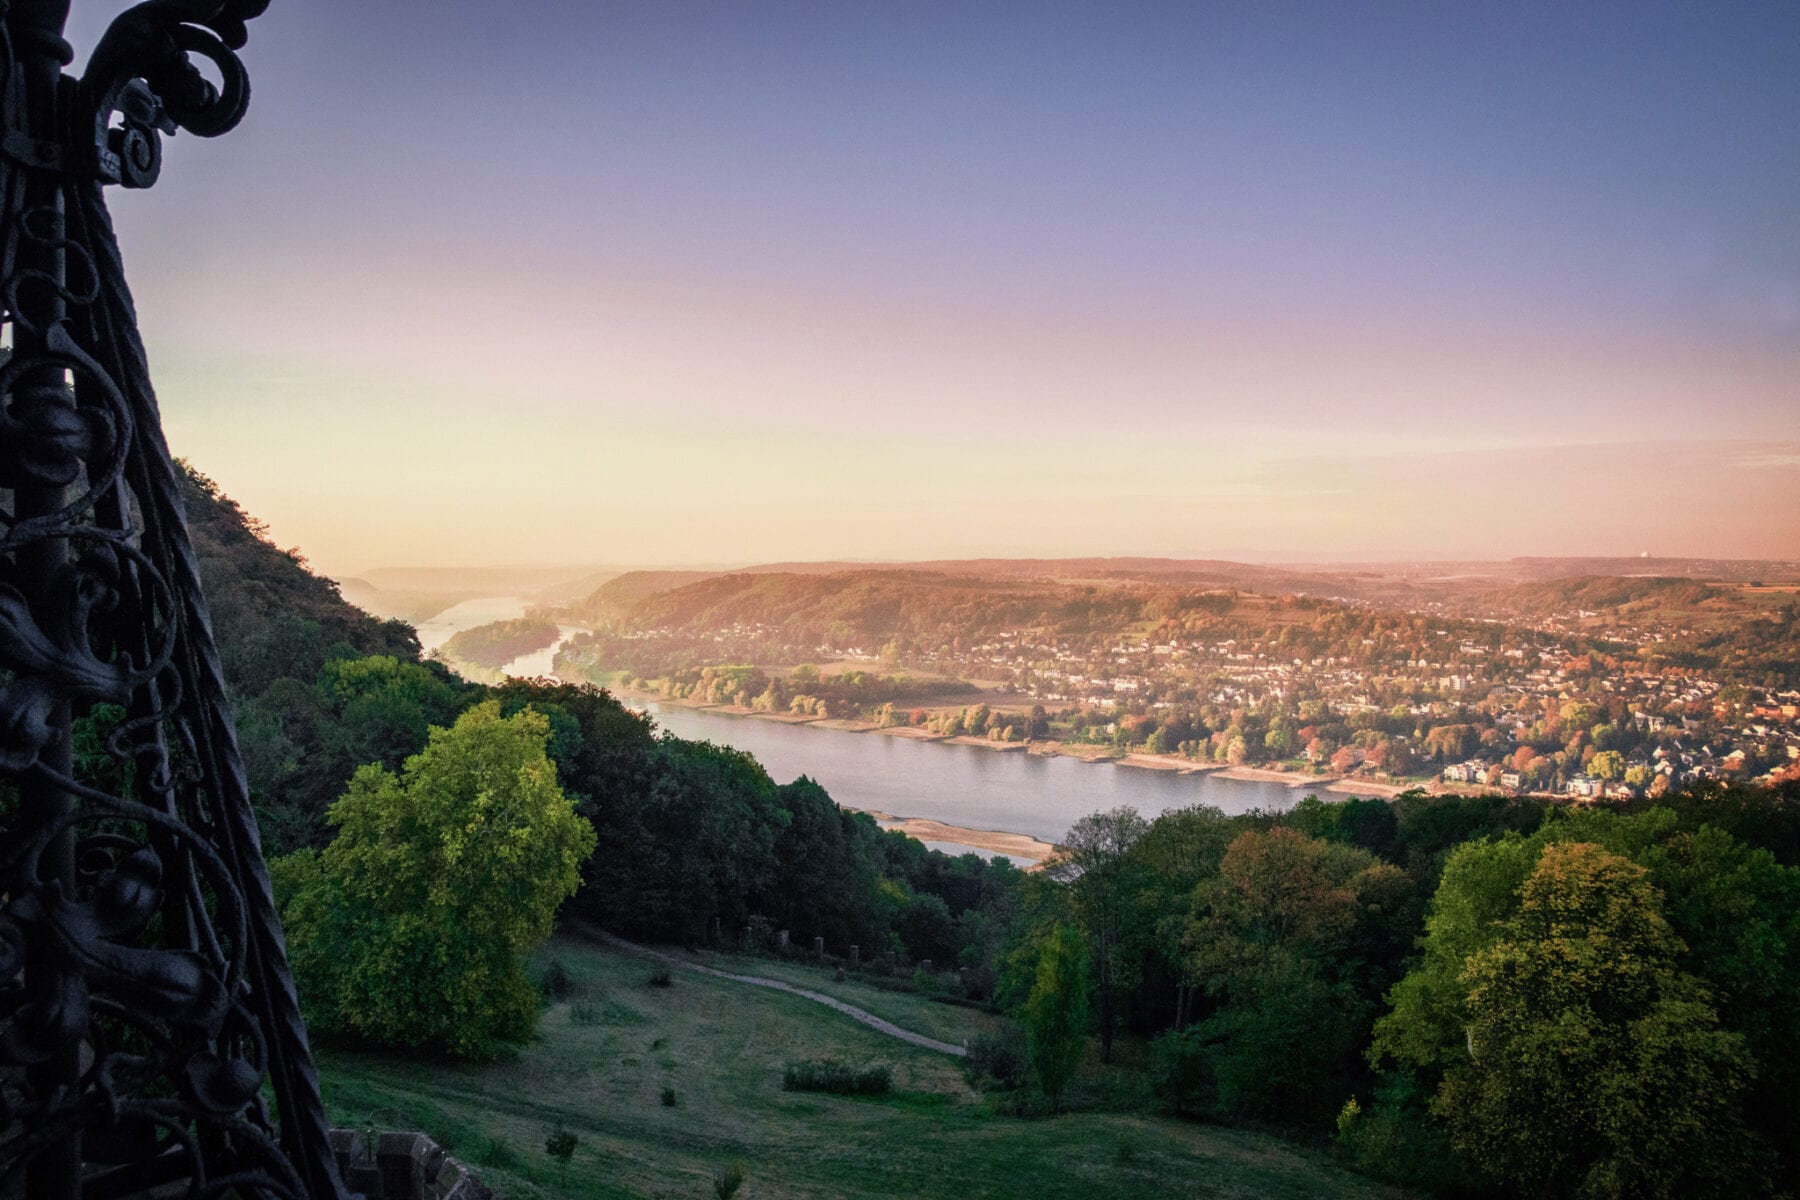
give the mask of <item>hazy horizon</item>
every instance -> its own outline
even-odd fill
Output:
[[[173,448],[330,575],[383,563],[678,562],[1146,555],[1264,562],[1461,560],[1572,555],[1785,558],[1800,548],[1800,373],[1800,8],[1780,4],[1525,6],[1475,11],[1418,5],[1045,7],[519,4],[497,23],[490,5],[448,0],[423,21],[409,10],[320,0],[270,6],[244,54],[257,89],[243,130],[218,144],[177,136],[158,188],[111,198]],[[100,14],[77,10],[70,35],[85,56]]]

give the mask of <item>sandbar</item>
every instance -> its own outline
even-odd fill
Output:
[[[1027,859],[1039,865],[1055,853],[1056,846],[1025,834],[969,829],[926,818],[904,818],[873,810],[864,810],[885,828],[897,830],[922,841],[942,842],[968,846],[975,849]]]

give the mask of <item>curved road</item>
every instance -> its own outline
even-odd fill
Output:
[[[671,966],[748,985],[764,987],[793,994],[829,1007],[883,1034],[926,1049],[957,1057],[966,1057],[966,1049],[897,1026],[858,1007],[831,996],[782,981],[760,976],[735,974],[696,963],[684,958],[634,943],[583,923],[570,923],[584,935],[617,950],[663,962]]]

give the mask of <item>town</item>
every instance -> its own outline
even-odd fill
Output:
[[[797,580],[789,590],[815,602],[811,615],[789,595],[785,620],[769,622],[748,600],[668,619],[679,603],[618,618],[572,641],[558,657],[559,670],[684,699],[806,718],[916,726],[934,735],[1063,746],[1352,782],[1378,789],[1493,790],[1586,799],[1656,796],[1693,781],[1777,782],[1800,777],[1800,689],[1783,657],[1745,649],[1750,642],[1782,643],[1794,626],[1794,605],[1707,628],[1636,612],[1570,607],[1518,618],[1491,606],[1430,604],[1428,611],[1387,610],[1340,598],[1213,589],[1088,588],[1077,601],[1053,585],[1011,591],[960,627],[919,628],[892,620],[893,604],[876,605],[891,626],[885,638],[866,612],[848,616],[826,604],[830,581]],[[937,585],[870,571],[897,592]]]

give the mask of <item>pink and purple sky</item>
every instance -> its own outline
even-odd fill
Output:
[[[276,0],[244,51],[256,90],[245,125],[218,143],[176,137],[157,189],[112,197],[173,446],[330,574],[390,565],[737,562],[773,559],[1138,554],[1277,560],[1595,554],[1800,557],[1800,7],[1793,4],[755,4]],[[78,6],[70,33],[84,55],[109,9]]]

